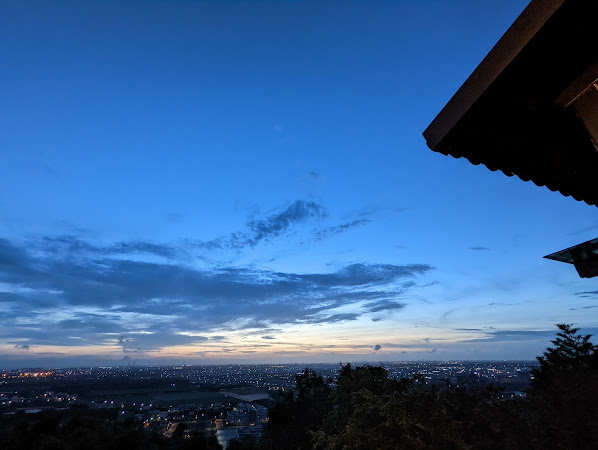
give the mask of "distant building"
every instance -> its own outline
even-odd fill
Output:
[[[268,421],[269,417],[268,413],[268,409],[261,405],[258,404],[254,405],[254,406],[256,410],[256,422],[263,423],[269,422]]]
[[[258,423],[264,423],[268,421],[268,409],[261,405],[253,405],[249,403],[238,403],[237,407],[227,413],[227,420],[230,425],[247,426]]]
[[[236,389],[222,390],[220,392],[221,394],[228,397],[232,397],[245,402],[251,402],[259,400],[271,399],[270,394],[267,389],[259,388],[234,388]]]

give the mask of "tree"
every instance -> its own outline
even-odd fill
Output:
[[[598,347],[590,342],[591,334],[584,335],[578,334],[579,328],[575,328],[570,324],[556,324],[560,330],[557,334],[557,338],[551,341],[554,347],[548,349],[540,356],[536,358],[540,364],[540,368],[534,371],[534,375],[541,376],[548,372],[556,370],[571,370],[590,367],[596,363],[596,354]]]
[[[250,435],[246,435],[241,439],[233,439],[229,441],[227,448],[229,450],[253,450],[258,448],[258,440],[254,436]]]
[[[580,334],[579,329],[570,324],[556,324],[560,331],[552,342],[553,347],[549,347],[542,356],[536,357],[541,366],[531,372],[533,377],[530,394],[536,403],[535,407],[540,413],[550,441],[556,446],[565,446],[575,448],[589,448],[598,441],[598,347],[590,342],[591,335]]]
[[[325,380],[314,371],[306,368],[304,372],[296,376],[296,388],[293,394],[289,394],[270,411],[269,423],[261,442],[263,448],[283,449],[288,448],[312,448],[310,432],[321,426],[325,418],[332,408],[330,380]]]
[[[295,392],[297,400],[313,400],[325,398],[330,394],[330,380],[324,381],[322,377],[313,370],[306,368],[302,374],[296,376],[296,387]]]
[[[559,331],[556,338],[551,341],[553,347],[547,348],[543,355],[536,358],[540,365],[537,369],[532,370],[532,390],[538,394],[543,391],[548,392],[553,389],[555,383],[573,381],[576,376],[586,373],[595,372],[598,368],[598,347],[590,342],[591,334],[583,335],[578,333],[580,329],[575,327],[571,324],[557,324]]]
[[[538,359],[540,366],[534,372],[533,388],[526,398],[507,399],[502,396],[502,389],[491,386],[462,388],[447,386],[428,385],[422,376],[399,380],[391,379],[385,367],[353,367],[349,364],[342,366],[334,390],[314,372],[307,369],[297,377],[297,389],[274,407],[266,435],[259,444],[263,450],[304,448],[329,449],[374,448],[384,450],[411,449],[530,448],[595,448],[598,441],[598,347],[590,342],[591,335],[580,334],[579,329],[567,324],[559,324],[557,334],[550,347]]]

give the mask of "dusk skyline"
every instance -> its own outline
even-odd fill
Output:
[[[5,68],[0,74],[5,93],[0,109],[2,161],[0,174],[0,368],[118,364],[186,364],[478,359],[532,359],[546,348],[559,323],[575,323],[585,333],[598,333],[598,285],[595,279],[580,279],[573,266],[543,259],[544,255],[597,237],[597,208],[548,190],[429,150],[421,133],[529,2],[525,1],[277,1],[162,1],[3,2],[0,29]]]

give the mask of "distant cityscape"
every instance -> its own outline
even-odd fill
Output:
[[[171,380],[185,383],[190,386],[213,385],[245,385],[274,391],[292,389],[295,385],[295,377],[306,367],[313,369],[325,378],[330,378],[334,382],[341,368],[344,363],[298,364],[213,365],[205,366],[188,365],[168,366],[110,366],[86,368],[59,368],[53,369],[31,368],[0,370],[0,386],[11,384],[16,380],[45,380],[49,381],[68,380],[84,381],[133,380]],[[499,383],[500,384],[518,384],[522,382],[529,383],[529,371],[538,365],[536,361],[431,361],[429,362],[382,362],[378,364],[386,368],[391,378],[410,378],[417,374],[422,375],[427,383],[448,383],[455,385]],[[367,363],[350,363],[359,366]],[[3,398],[2,405],[6,406]]]
[[[54,369],[21,369],[0,371],[0,410],[3,420],[16,419],[46,411],[111,411],[121,420],[131,420],[143,423],[148,430],[169,437],[180,427],[188,434],[198,431],[214,434],[225,448],[229,440],[250,434],[259,437],[268,419],[268,408],[273,406],[278,398],[295,387],[296,377],[308,366],[334,385],[342,366],[338,364],[227,365],[203,366],[136,366]],[[492,385],[503,388],[503,396],[524,396],[530,381],[530,370],[538,366],[535,361],[437,361],[431,362],[382,362],[392,379],[411,378],[417,375],[424,383],[464,388]]]

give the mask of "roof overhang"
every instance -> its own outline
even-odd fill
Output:
[[[464,157],[474,164],[483,164],[492,171],[500,170],[509,176],[516,175],[524,181],[530,181],[592,205],[598,204],[598,1],[573,0],[533,0],[423,133],[428,145],[434,151],[457,158]]]
[[[572,264],[574,265],[580,277],[585,278],[590,278],[598,275],[598,239],[594,239],[546,256],[544,258]]]

